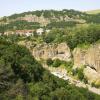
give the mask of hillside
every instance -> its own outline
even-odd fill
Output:
[[[96,14],[100,13],[100,9],[96,10],[94,10],[86,11],[87,14]]]
[[[25,12],[20,14],[16,14],[6,17],[2,18],[1,22],[2,21],[4,21],[10,23],[8,22],[19,20],[25,20],[29,22],[40,22],[42,25],[44,21],[44,25],[48,24],[49,22],[56,21],[56,22],[61,21],[70,21],[71,20],[72,21],[76,19],[78,19],[85,15],[85,14],[78,11],[63,9],[65,10],[60,11],[54,10],[43,10],[39,11]]]
[[[0,23],[1,24],[0,27],[0,32],[4,31],[4,30],[8,31],[15,30],[32,29],[36,29],[42,27],[49,29],[56,28],[60,28],[73,27],[79,25],[92,23],[99,24],[100,22],[100,15],[98,14],[93,15],[87,14],[79,11],[71,10],[67,10],[65,9],[60,11],[54,10],[43,10],[39,11],[25,12],[20,14],[16,14],[9,16],[1,18]]]
[[[41,100],[55,100],[55,98],[58,100],[59,100],[60,97],[61,100],[65,99],[72,100],[90,100],[91,98],[95,98],[92,100],[99,100],[100,96],[92,93],[87,90],[88,89],[78,88],[68,83],[68,82],[58,78],[52,75],[39,64],[39,62],[34,59],[30,53],[25,47],[16,45],[5,41],[4,39],[0,39],[0,61],[0,100],[34,100],[32,99]]]
[[[60,11],[56,10],[46,10],[26,12],[19,14],[15,14],[10,16],[6,16],[0,19],[0,100],[100,100],[100,42],[100,14],[88,14],[85,12],[64,9]]]

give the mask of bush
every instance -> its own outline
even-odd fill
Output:
[[[77,67],[76,69],[74,69],[73,68],[72,73],[73,77],[75,75],[77,75],[78,71]]]
[[[61,61],[59,59],[55,59],[53,62],[53,67],[59,67],[61,65]]]
[[[49,67],[50,66],[53,64],[53,61],[50,57],[49,59],[47,59],[46,63]]]
[[[95,82],[92,82],[91,86],[94,87],[99,88],[100,86],[100,84],[96,84]]]
[[[82,80],[84,79],[83,68],[79,68],[81,69],[78,69],[78,77],[81,81]]]

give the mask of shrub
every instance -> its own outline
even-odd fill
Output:
[[[78,73],[78,69],[77,68],[72,70],[72,74],[73,76],[77,74]]]
[[[53,64],[53,61],[50,57],[49,59],[47,59],[46,63],[49,67],[50,66]]]
[[[93,82],[92,81],[91,86],[94,87],[99,88],[100,86],[100,84],[97,84]]]
[[[55,59],[53,63],[53,67],[59,67],[61,65],[61,61],[59,59]]]
[[[81,69],[78,69],[78,77],[81,81],[82,80],[84,79],[83,68],[79,68]]]

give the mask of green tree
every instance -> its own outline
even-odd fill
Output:
[[[55,59],[53,62],[53,67],[59,67],[61,65],[61,61],[59,59]]]
[[[46,63],[49,67],[50,66],[53,64],[53,61],[50,57],[49,59],[47,59]]]

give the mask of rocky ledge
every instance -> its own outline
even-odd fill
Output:
[[[71,53],[69,48],[66,43],[61,43],[59,44],[48,44],[50,45],[45,44],[41,44],[33,48],[33,56],[37,59],[45,59],[45,60],[49,58],[54,59],[58,59],[66,61],[70,61],[71,59]]]
[[[79,48],[75,48],[73,52],[74,66],[74,68],[82,68],[80,67],[84,66],[84,74],[86,78],[87,78],[89,83],[99,84],[100,86],[100,43],[98,43],[93,45],[92,45],[88,48],[87,49]]]

